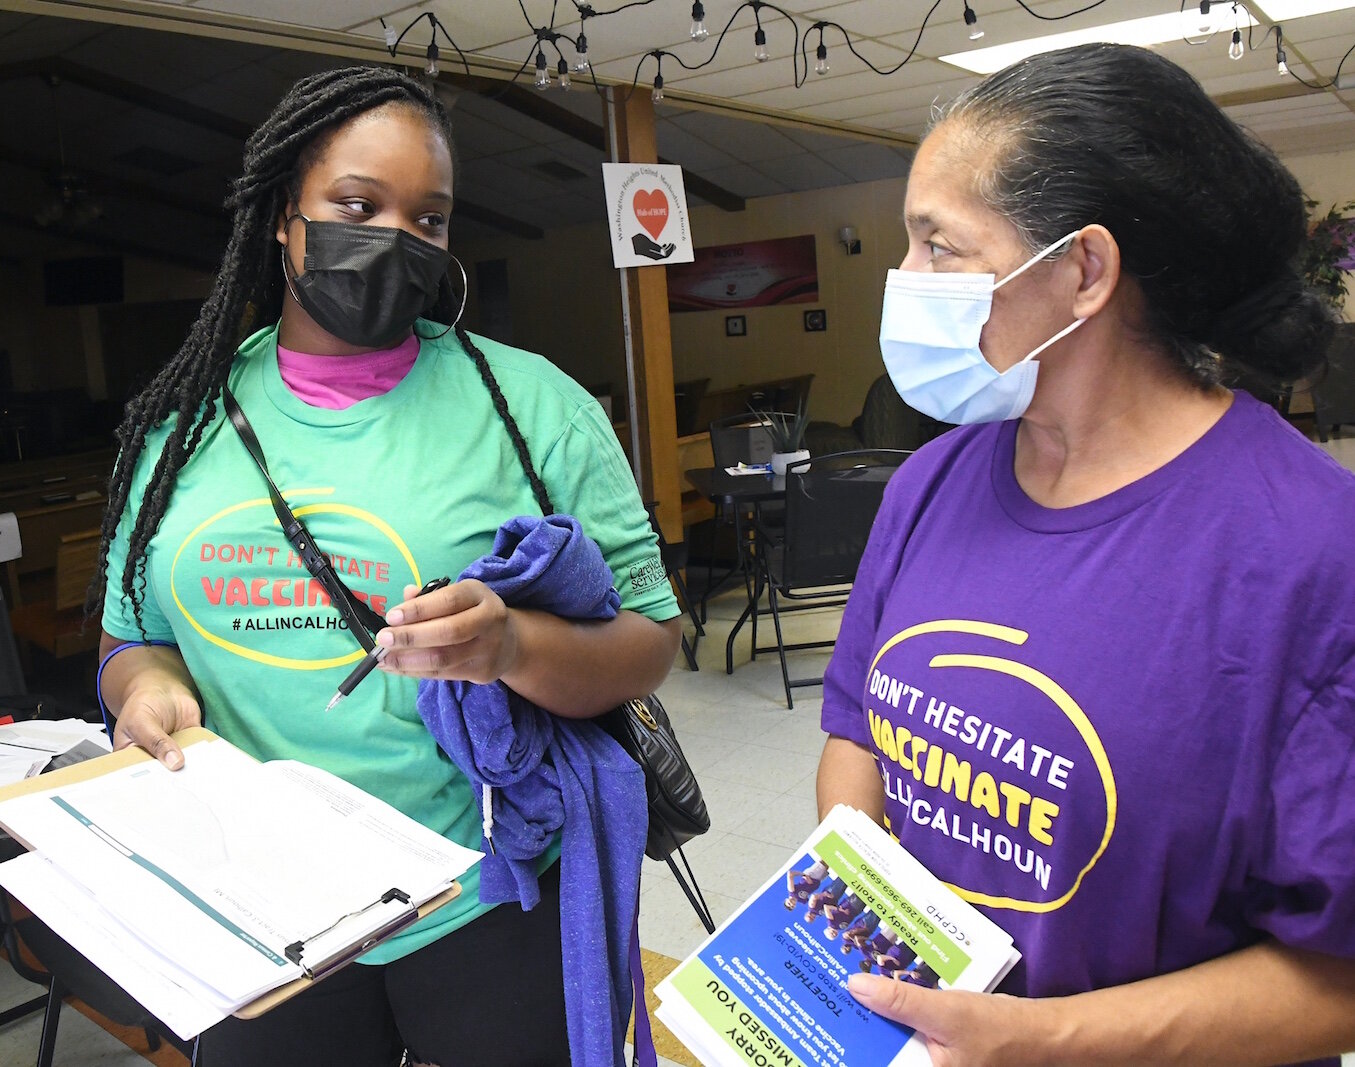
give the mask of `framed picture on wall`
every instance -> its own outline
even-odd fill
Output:
[[[725,317],[725,328],[726,336],[733,337],[740,337],[746,335],[746,317],[743,315],[734,315]]]
[[[826,332],[826,309],[813,309],[803,312],[804,330],[807,332]]]

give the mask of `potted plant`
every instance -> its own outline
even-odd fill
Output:
[[[1327,300],[1339,314],[1343,310],[1347,295],[1347,273],[1355,269],[1355,219],[1346,214],[1355,210],[1355,199],[1340,205],[1333,204],[1324,215],[1311,220],[1308,236],[1299,251],[1297,267],[1307,284]],[[1316,201],[1308,200],[1309,211],[1316,207]]]
[[[809,421],[803,398],[801,398],[795,412],[770,412],[754,409],[754,413],[762,422],[766,428],[772,444],[771,468],[774,475],[784,477],[787,465],[809,458],[809,451],[803,447],[805,431]]]

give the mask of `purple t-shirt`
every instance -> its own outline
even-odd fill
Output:
[[[1035,996],[1070,994],[1177,970],[1272,936],[1292,946],[1355,958],[1355,479],[1254,398],[1241,394],[1202,439],[1159,470],[1099,500],[1066,509],[1044,509],[1025,495],[1013,476],[1015,422],[953,430],[909,459],[889,485],[845,613],[824,689],[823,728],[874,749],[885,785],[887,826],[915,857],[1011,933],[1024,958],[1001,988]]]

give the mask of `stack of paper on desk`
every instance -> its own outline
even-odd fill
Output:
[[[415,908],[447,890],[481,855],[453,844],[378,800],[325,772],[293,762],[258,763],[226,742],[216,739],[188,747],[184,768],[174,773],[149,760],[57,788],[0,801],[0,825],[35,851],[0,866],[0,884],[181,1036],[187,1039],[269,991],[363,950],[413,919]]]
[[[31,720],[0,725],[0,785],[17,782],[39,773],[68,753],[78,754],[87,759],[109,750],[110,746],[102,726],[74,718],[61,720]]]
[[[864,971],[932,987],[990,991],[1020,958],[1009,936],[943,884],[861,811],[838,805],[788,863],[657,987],[658,1017],[708,1067],[745,1067],[749,1064],[773,1064],[783,1067],[920,1067],[931,1064],[923,1039],[906,1027],[867,1010],[847,990],[847,977]]]

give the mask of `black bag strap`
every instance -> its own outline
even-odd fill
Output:
[[[715,931],[715,924],[701,890],[683,850],[679,844],[674,851],[682,859],[682,865],[686,872],[686,879],[679,869],[672,855],[666,858],[666,862],[674,878],[683,891],[706,932],[712,935]]]
[[[321,582],[332,602],[364,649],[369,652],[375,647],[374,634],[385,626],[385,620],[366,603],[355,596],[335,571],[328,556],[319,550],[305,525],[290,509],[270,475],[264,455],[256,435],[229,388],[223,385],[222,398],[226,412],[246,449],[257,465],[267,483],[273,508],[285,536],[311,575]]]

